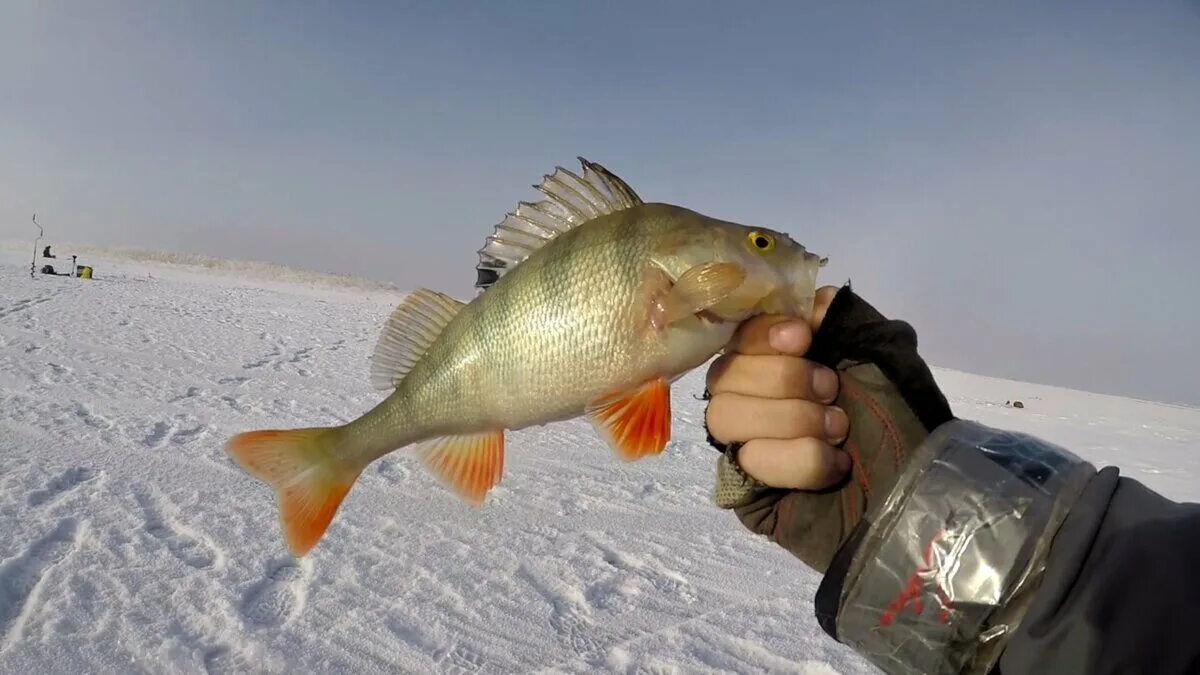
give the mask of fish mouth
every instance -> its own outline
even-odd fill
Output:
[[[765,313],[769,313],[800,317],[808,317],[814,304],[818,271],[827,263],[827,257],[805,251],[800,262],[782,274],[779,286],[760,303],[760,309]]]
[[[707,326],[716,326],[735,322],[728,320],[709,310],[705,309],[697,313],[697,316],[702,323]]]

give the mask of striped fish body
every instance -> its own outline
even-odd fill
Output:
[[[621,180],[585,160],[583,179],[561,169],[539,186],[551,199],[537,204],[525,204],[501,224],[481,254],[481,293],[467,304],[422,288],[410,295],[389,318],[372,360],[372,383],[395,391],[365,415],[341,427],[249,432],[232,438],[226,449],[239,464],[277,489],[285,538],[294,554],[301,555],[317,542],[359,473],[374,459],[414,443],[426,465],[471,504],[479,504],[503,473],[504,431],[586,415],[622,459],[632,460],[661,452],[670,436],[669,382],[706,361],[727,344],[739,321],[764,311],[804,314],[810,307],[820,260],[782,233],[714,219],[674,205],[642,202]],[[562,173],[578,181],[568,191]]]
[[[651,324],[653,276],[647,271],[669,257],[661,244],[665,241],[702,241],[717,222],[670,205],[646,204],[609,215],[566,233],[537,252],[462,309],[388,399],[352,427],[375,452],[384,452],[430,437],[492,429],[513,429],[580,416],[589,402],[659,377],[670,379],[705,362],[727,342],[736,324],[695,319],[667,330],[656,330]]]

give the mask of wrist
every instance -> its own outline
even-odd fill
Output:
[[[737,464],[736,452],[740,444],[729,444],[717,461],[716,478],[713,495],[714,504],[723,509],[732,509],[750,503],[760,492],[772,489],[748,474]]]
[[[890,673],[986,672],[1023,615],[1032,591],[1039,585],[1050,543],[1094,469],[1065,449],[1029,436],[957,420],[941,425],[914,451],[888,496],[876,499],[832,562],[817,596],[817,615],[826,631]]]

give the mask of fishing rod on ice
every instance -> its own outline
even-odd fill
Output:
[[[33,257],[31,263],[31,267],[30,271],[31,279],[35,277],[38,247],[40,240],[44,236],[44,231],[41,225],[36,220],[36,213],[34,213],[32,220],[34,225],[38,227],[39,230],[39,234],[35,241],[33,249]]]

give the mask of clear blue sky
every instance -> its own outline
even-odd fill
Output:
[[[675,202],[714,216],[783,229],[831,259],[824,281],[852,281],[885,312],[914,322],[932,363],[971,371],[1169,401],[1200,402],[1200,2],[1059,3],[639,3],[593,2],[296,3],[270,2],[35,3],[19,0],[0,7],[0,239],[27,237],[34,209],[54,238],[269,260],[435,288],[467,297],[481,240],[542,174],[580,154],[608,165],[649,200]]]

